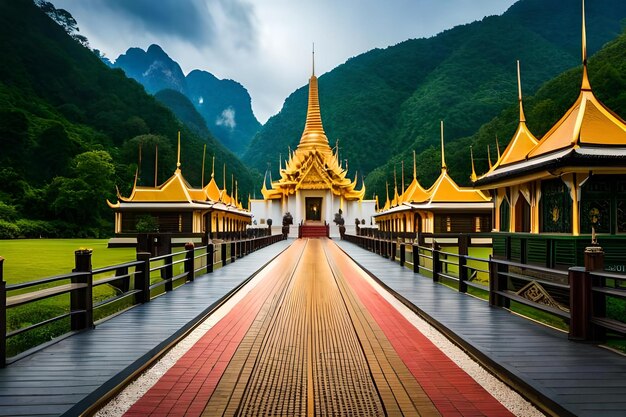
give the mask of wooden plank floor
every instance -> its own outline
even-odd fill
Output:
[[[292,243],[292,241],[281,241],[257,251],[209,274],[197,277],[194,283],[183,286],[146,304],[136,307],[97,326],[95,330],[85,332],[72,336],[12,364],[0,371],[0,416],[27,416],[77,415],[132,373],[169,343],[189,328],[216,305],[222,297],[253,274]]]
[[[386,259],[345,241],[337,241],[338,245],[360,265],[416,309],[420,313],[445,331],[461,339],[467,348],[493,365],[497,369],[504,370],[513,381],[534,391],[538,398],[554,408],[558,415],[575,415],[583,417],[610,416],[626,416],[626,357],[596,346],[568,341],[566,334],[529,321],[502,309],[492,308],[484,301],[459,293]]]
[[[424,336],[366,280],[367,275],[331,241],[325,239],[299,239],[260,275],[258,284],[165,373],[126,413],[126,417],[229,416],[372,416],[445,416],[449,417],[476,416],[504,417],[513,415]],[[240,331],[247,326],[245,334]]]

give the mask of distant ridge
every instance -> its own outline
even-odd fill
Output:
[[[249,92],[239,83],[229,79],[222,80],[205,71],[194,70],[185,76],[178,63],[169,57],[160,46],[153,44],[145,51],[140,48],[131,48],[115,60],[113,67],[120,68],[130,77],[141,83],[149,93],[155,94],[164,89],[174,90],[186,96],[204,119],[207,127],[227,148],[239,155],[243,154],[252,138],[257,132],[261,125],[253,114]]]

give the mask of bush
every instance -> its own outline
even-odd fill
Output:
[[[50,237],[50,232],[54,233],[48,222],[40,220],[19,219],[16,223],[16,225],[19,229],[19,236],[30,238]]]
[[[17,218],[17,211],[15,207],[13,206],[0,201],[0,220],[13,221]]]
[[[0,220],[0,239],[11,239],[16,238],[20,235],[20,231],[19,227],[15,224],[4,220]]]

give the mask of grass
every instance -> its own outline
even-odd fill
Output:
[[[0,256],[4,257],[4,280],[9,284],[33,281],[52,276],[69,273],[74,267],[74,251],[81,248],[93,249],[92,264],[94,268],[124,263],[135,259],[135,248],[123,248],[107,249],[107,240],[101,239],[24,239],[22,240],[0,240]],[[64,294],[10,309],[7,313],[7,331],[11,331],[23,328],[69,312],[69,294]],[[29,331],[8,339],[7,344],[8,355],[13,356],[28,349],[66,333],[69,329],[69,320],[63,320]],[[94,289],[94,301],[104,300],[115,295],[119,292],[108,284]],[[59,285],[69,282],[65,280],[51,285]],[[114,309],[105,307],[109,315]],[[8,295],[15,295],[19,291],[12,291]]]
[[[135,248],[107,248],[107,239],[19,239],[17,240],[0,240],[0,256],[4,257],[4,280],[9,284],[31,281],[47,277],[71,272],[74,266],[74,251],[83,248],[93,249],[92,260],[92,266],[95,268],[128,262],[135,259]]]

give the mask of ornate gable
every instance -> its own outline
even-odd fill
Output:
[[[320,165],[316,159],[311,158],[309,161],[309,166],[307,170],[297,185],[295,189],[330,189],[332,186],[332,180],[326,172]]]

